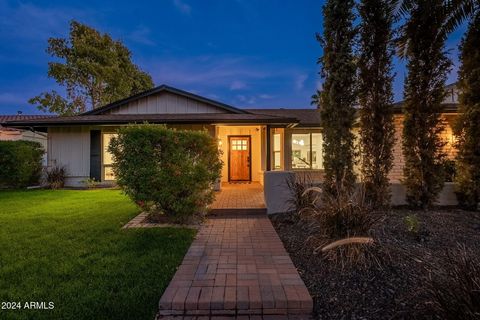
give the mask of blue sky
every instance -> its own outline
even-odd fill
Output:
[[[262,108],[282,107],[293,108],[310,107],[310,97],[321,83],[316,62],[322,51],[315,39],[315,32],[321,32],[322,26],[321,1],[302,0],[298,1],[282,0],[163,0],[147,2],[137,1],[98,1],[86,0],[74,2],[53,0],[45,1],[18,1],[0,0],[0,114],[10,114],[20,110],[25,114],[39,113],[35,108],[27,103],[28,99],[44,91],[58,88],[54,80],[47,78],[47,64],[51,59],[45,52],[48,37],[67,37],[69,20],[74,19],[92,26],[123,41],[132,51],[134,62],[151,74],[156,85],[167,84],[239,107]],[[457,46],[464,27],[449,37],[447,45],[455,65],[449,77],[449,82],[455,81],[457,66]],[[404,64],[400,61],[395,61],[395,99],[401,99],[405,72]]]

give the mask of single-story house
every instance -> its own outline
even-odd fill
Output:
[[[32,128],[25,127],[19,128],[7,127],[3,126],[9,121],[30,121],[43,118],[50,117],[45,115],[24,115],[18,114],[16,115],[0,115],[0,140],[7,141],[12,141],[23,140],[32,141],[40,143],[43,147],[46,152],[47,150],[47,132],[38,131]],[[44,165],[48,164],[47,163],[47,157],[45,154],[44,159]]]
[[[79,186],[89,177],[105,183],[114,182],[115,178],[112,168],[112,158],[107,149],[110,140],[115,134],[116,129],[127,124],[145,122],[163,124],[173,128],[200,130],[206,130],[217,139],[219,148],[223,151],[222,158],[224,165],[222,172],[222,182],[240,182],[251,181],[263,184],[264,172],[279,170],[283,171],[310,172],[314,177],[321,179],[323,170],[322,147],[322,129],[319,111],[315,108],[301,109],[242,109],[164,85],[84,113],[74,116],[22,119],[7,121],[9,127],[21,129],[31,129],[37,132],[48,133],[48,166],[61,165],[66,166],[68,177],[66,182],[67,186]],[[445,149],[453,156],[455,152],[453,145],[452,123],[456,117],[457,93],[453,86],[448,86],[449,94],[446,100],[444,117],[446,121],[445,131],[443,135],[447,143]],[[403,158],[401,148],[401,135],[402,123],[401,102],[395,105],[395,123],[397,131],[397,139],[394,152],[395,156],[395,165],[390,175],[392,183],[398,183],[402,177]]]

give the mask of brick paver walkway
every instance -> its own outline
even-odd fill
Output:
[[[215,200],[211,207],[212,210],[221,209],[234,209],[265,208],[265,205],[263,191],[263,186],[257,182],[251,182],[253,183],[237,184],[222,183],[221,192],[216,192],[215,196],[216,196]]]
[[[231,316],[242,320],[241,314],[256,320],[259,316],[271,319],[284,319],[286,315],[296,315],[295,318],[308,317],[312,310],[312,299],[268,218],[264,215],[254,216],[222,217],[209,219],[200,230],[171,282],[160,300],[160,315],[184,315]]]

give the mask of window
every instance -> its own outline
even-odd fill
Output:
[[[276,170],[280,170],[281,168],[281,138],[280,133],[274,133],[273,136],[273,169]]]
[[[108,147],[112,138],[116,136],[116,134],[105,133],[104,135],[103,133],[103,168],[104,180],[115,180],[115,178],[112,167],[113,161],[112,154],[108,151]]]
[[[322,137],[321,133],[293,133],[292,136],[292,169],[323,169],[322,156]]]

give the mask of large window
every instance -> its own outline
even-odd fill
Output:
[[[292,136],[292,169],[323,169],[322,154],[322,137],[321,133],[293,133]]]
[[[115,180],[115,177],[112,168],[113,161],[111,152],[108,152],[108,147],[112,138],[116,136],[116,134],[104,133],[103,136],[103,170],[104,180]]]

